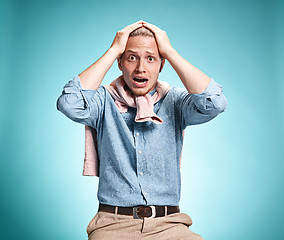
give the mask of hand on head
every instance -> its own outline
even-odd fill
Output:
[[[167,59],[167,53],[169,53],[169,51],[173,49],[173,48],[168,37],[166,32],[158,27],[152,24],[148,23],[144,21],[143,21],[142,25],[150,30],[154,33],[155,37],[158,47],[159,51],[163,58]]]
[[[111,46],[111,48],[117,49],[119,56],[124,52],[128,39],[130,33],[136,29],[142,27],[143,25],[142,26],[143,21],[141,20],[127,26],[121,30],[117,32],[114,40]]]
[[[137,29],[141,27],[145,27],[152,31],[155,37],[159,51],[163,58],[167,58],[167,54],[169,50],[173,49],[168,37],[165,31],[162,30],[158,27],[152,24],[146,22],[142,20],[140,20],[128,26],[117,32],[114,40],[111,46],[113,48],[117,50],[119,57],[124,52],[130,33]]]

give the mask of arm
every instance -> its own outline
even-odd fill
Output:
[[[97,90],[100,85],[105,75],[112,65],[117,58],[124,52],[129,35],[133,31],[138,28],[142,26],[142,20],[132,24],[117,32],[116,36],[111,46],[103,56],[92,65],[85,70],[81,73],[79,75],[83,89],[88,89]]]
[[[148,23],[143,22],[143,26],[149,28],[155,35],[160,54],[166,59],[168,60],[171,65],[177,73],[183,83],[189,94],[200,93],[204,92],[210,81],[210,77],[209,77],[204,73],[195,67],[183,58],[179,54],[172,46],[165,31],[162,30],[156,26]]]
[[[83,124],[96,127],[99,118],[100,118],[102,106],[104,105],[105,93],[104,89],[99,87],[105,75],[115,60],[117,58],[123,53],[130,33],[137,28],[142,26],[142,20],[126,27],[120,31],[118,31],[111,46],[103,56],[91,66],[68,82],[64,87],[61,95],[57,101],[57,109],[73,121]]]
[[[176,109],[177,113],[180,117],[182,127],[184,128],[190,125],[202,124],[211,120],[226,110],[228,101],[222,92],[224,87],[217,83],[211,78],[210,82],[204,92],[195,94],[189,94],[186,89],[182,89],[176,88]]]
[[[228,101],[222,92],[222,86],[209,77],[204,73],[195,67],[179,55],[177,51],[172,46],[165,31],[162,30],[154,25],[144,22],[143,21],[143,26],[147,27],[154,33],[160,54],[168,60],[179,76],[184,85],[187,90],[181,91],[177,91],[177,100],[176,104],[177,110],[180,114],[184,126],[199,124],[209,121],[217,116],[217,115],[226,110]]]
[[[204,92],[210,81],[210,77],[209,77],[204,73],[187,61],[182,57],[179,54],[175,49],[171,49],[171,50],[167,52],[166,58],[177,73],[183,83],[189,94],[196,94]]]
[[[62,93],[57,100],[57,109],[70,119],[76,122],[86,125],[95,127],[97,121],[100,117],[101,113],[101,109],[103,108],[105,96],[105,91],[103,87],[98,88],[95,92],[94,90],[82,89],[82,88],[79,76],[77,75],[67,83],[63,88]]]

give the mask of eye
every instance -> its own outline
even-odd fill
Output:
[[[128,58],[129,61],[135,61],[136,60],[136,56],[134,55],[130,55]]]
[[[156,59],[154,57],[150,56],[148,57],[148,61],[152,62]]]

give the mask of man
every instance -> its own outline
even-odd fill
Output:
[[[91,66],[68,82],[57,102],[57,108],[72,120],[94,128],[97,134],[97,152],[100,160],[98,197],[99,203],[99,210],[87,226],[88,239],[203,239],[198,235],[192,232],[188,227],[192,224],[190,216],[181,212],[178,206],[180,198],[180,160],[183,141],[183,132],[187,126],[208,122],[226,109],[227,101],[222,92],[222,86],[209,77],[180,56],[172,46],[165,32],[156,26],[144,21],[138,21],[118,31],[111,46],[103,56]],[[170,88],[168,84],[157,79],[165,63],[166,58],[182,80],[186,89]],[[116,59],[123,76],[118,78],[109,86],[100,86],[103,78]]]

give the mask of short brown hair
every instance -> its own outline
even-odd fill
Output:
[[[129,37],[141,36],[148,37],[155,37],[153,32],[147,28],[142,26],[143,27],[140,27],[136,29],[130,33]]]
[[[144,37],[151,37],[155,38],[155,36],[153,32],[147,28],[142,26],[143,27],[140,27],[136,29],[129,34],[129,37],[143,36]],[[163,58],[160,54],[160,59],[163,60]],[[121,54],[120,59],[122,56]]]

